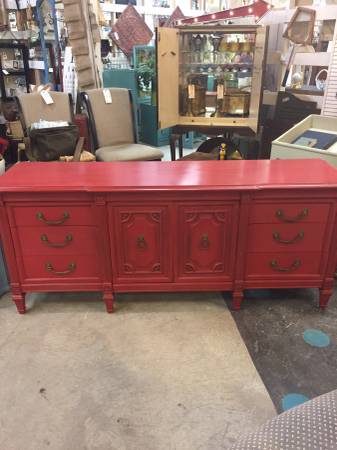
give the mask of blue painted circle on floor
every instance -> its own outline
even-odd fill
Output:
[[[309,398],[304,395],[295,393],[291,393],[286,395],[282,398],[282,407],[283,411],[284,411],[288,410],[305,402],[309,400]]]
[[[303,334],[303,338],[305,342],[312,346],[321,348],[326,347],[330,344],[330,337],[325,333],[317,329],[307,329]]]

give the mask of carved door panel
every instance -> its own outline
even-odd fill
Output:
[[[178,247],[181,251],[178,255],[178,278],[200,278],[200,280],[207,278],[229,280],[233,277],[237,230],[237,206],[233,205],[223,206],[204,206],[200,207],[194,206],[180,208],[179,215],[179,237],[180,241]]]
[[[112,238],[112,251],[114,251],[114,240],[119,243],[116,245],[117,269],[117,281],[132,280],[139,282],[150,281],[169,281],[171,278],[171,267],[169,253],[169,216],[167,207],[141,207],[131,206],[123,208],[120,207],[114,208],[115,228],[114,238]]]

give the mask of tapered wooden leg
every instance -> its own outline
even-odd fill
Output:
[[[12,296],[13,302],[15,303],[18,313],[23,314],[26,312],[25,295],[24,293],[13,293]]]
[[[240,310],[242,301],[243,299],[243,291],[241,290],[239,291],[234,291],[232,297],[232,308],[235,310]]]
[[[182,158],[183,156],[183,136],[184,135],[180,134],[178,139],[179,151],[179,158]]]
[[[332,294],[332,289],[320,289],[319,303],[319,307],[322,309],[325,309],[327,305]]]
[[[171,161],[175,161],[176,159],[176,144],[177,136],[175,134],[171,134],[169,143],[170,143]]]
[[[105,303],[107,312],[109,313],[113,313],[114,311],[114,297],[112,291],[104,291],[103,295],[103,299]]]

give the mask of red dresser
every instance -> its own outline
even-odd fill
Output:
[[[325,308],[332,292],[333,276],[337,261],[337,171],[322,160],[262,160],[258,161],[202,161],[111,163],[19,163],[0,178],[1,216],[1,233],[10,276],[13,299],[20,313],[25,313],[25,293],[31,291],[102,291],[108,312],[113,311],[113,292],[198,291],[233,291],[233,307],[239,310],[245,288],[320,288],[320,307]]]

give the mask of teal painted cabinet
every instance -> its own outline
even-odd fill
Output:
[[[168,145],[169,141],[170,133],[171,129],[170,128],[159,130],[157,128],[157,106],[149,105],[141,103],[140,106],[140,121],[141,125],[140,130],[140,138],[141,142],[154,146],[158,147]]]

